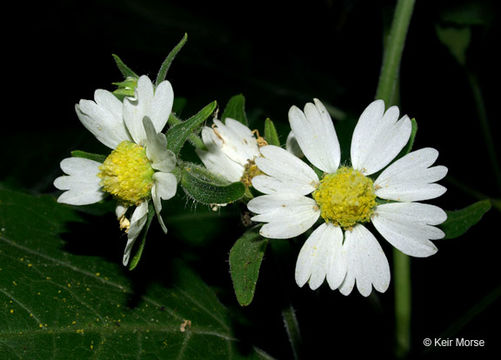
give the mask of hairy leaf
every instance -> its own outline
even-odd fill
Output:
[[[217,102],[215,101],[207,105],[196,114],[187,120],[183,122],[178,123],[170,128],[166,133],[167,141],[167,148],[173,152],[174,154],[178,155],[181,149],[188,138],[209,116],[213,113],[217,106]]]
[[[463,209],[452,211],[447,211],[448,219],[440,226],[446,235],[445,238],[450,239],[456,238],[464,234],[469,228],[478,223],[486,212],[490,210],[491,206],[490,200],[483,200],[472,204]]]
[[[230,252],[229,260],[230,266],[230,271],[236,296],[239,303],[243,306],[249,305],[253,299],[258,278],[261,264],[268,241],[260,236],[253,228],[242,235],[235,243]]]
[[[125,78],[129,77],[138,78],[140,77],[132,70],[120,59],[118,55],[114,54],[112,54],[112,55],[119,70]]]
[[[186,32],[183,37],[180,41],[171,51],[163,62],[157,75],[156,82],[156,86],[158,86],[161,82],[165,80],[168,71],[172,63],[172,62],[176,56],[185,44],[187,42],[188,36]]]
[[[244,184],[240,182],[230,183],[223,179],[211,173],[207,170],[194,164],[191,164],[184,167],[181,178],[181,184],[186,193],[192,198],[200,203],[209,205],[214,204],[224,204],[236,201],[236,200],[241,199],[245,192],[245,188]]]

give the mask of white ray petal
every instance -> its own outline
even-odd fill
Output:
[[[347,261],[347,272],[354,278],[358,291],[365,297],[369,296],[372,290],[372,285],[378,292],[385,292],[388,288],[390,281],[390,271],[388,261],[381,247],[372,233],[363,226],[359,224],[354,227],[351,231],[346,231],[345,236],[345,241],[343,247],[345,248]],[[348,287],[345,290],[345,295],[349,294]]]
[[[259,156],[259,151],[256,139],[251,134],[249,129],[234,119],[226,118],[226,124],[216,119],[213,121],[215,126],[209,134],[213,141],[227,157],[243,166],[249,161]],[[242,127],[246,128],[245,131]]]
[[[447,173],[447,168],[443,166],[438,166],[430,167],[436,160],[438,156],[438,151],[432,148],[424,148],[409,153],[396,161],[383,171],[375,181],[376,195],[381,198],[400,201],[418,201],[431,199],[442,195],[447,189],[441,185],[433,183],[442,179]]]
[[[267,194],[271,194],[275,193],[286,192],[301,195],[306,195],[312,192],[312,186],[309,184],[305,184],[302,182],[296,182],[292,181],[284,182],[276,178],[265,175],[258,175],[260,176],[255,176],[252,180],[253,187],[262,193]]]
[[[165,126],[171,113],[174,99],[174,95],[172,86],[168,80],[164,80],[157,86],[154,92],[153,98],[151,102],[151,107],[148,114],[158,134],[161,132]]]
[[[102,143],[109,148],[113,149],[121,142],[125,140],[131,140],[125,127],[122,115],[122,103],[109,91],[98,89],[94,95],[94,101],[82,99],[79,103],[75,105],[75,110],[79,119],[87,130],[88,130]]]
[[[343,232],[340,227],[329,225],[327,229],[330,233],[333,240],[332,245],[332,249],[327,275],[327,280],[329,287],[333,290],[337,289],[343,282],[345,278],[347,269],[346,259],[346,255],[342,245],[344,236]]]
[[[316,228],[311,234],[303,245],[299,253],[296,264],[295,273],[295,279],[298,286],[301,287],[310,279],[312,273],[313,265],[317,260],[319,252],[322,236],[326,229],[326,224],[324,223]]]
[[[368,106],[361,116],[353,133],[351,149],[351,160],[353,168],[359,170],[366,175],[372,174],[380,170],[393,160],[407,143],[411,133],[412,127],[409,117],[405,116],[398,120],[399,112],[398,108],[394,106],[390,108],[383,114],[384,104],[381,100],[376,100]]]
[[[124,250],[123,261],[123,265],[127,267],[130,257],[130,253],[133,246],[136,240],[144,226],[147,220],[148,206],[148,201],[143,201],[134,211],[132,216],[130,220],[130,225],[128,233],[128,238],[126,246]]]
[[[168,200],[175,196],[177,189],[177,180],[175,175],[171,173],[157,172],[153,175],[154,184],[155,182],[157,192],[160,198],[164,200]]]
[[[430,205],[413,203],[402,203],[398,204],[388,204],[380,205],[376,208],[374,216],[372,220],[373,224],[383,237],[395,247],[407,255],[418,257],[426,257],[432,255],[437,252],[437,247],[429,240],[435,240],[445,237],[443,231],[431,225],[439,223],[445,220],[445,214],[441,211]],[[429,214],[423,215],[428,209]],[[415,214],[415,218],[412,218],[412,214]]]
[[[339,166],[340,156],[340,149],[339,144],[332,120],[322,103],[318,99],[314,99],[315,103],[306,103],[303,113],[297,106],[292,106],[289,111],[289,121],[295,137],[302,151],[309,161],[318,168],[326,172],[335,172]]]
[[[152,168],[164,172],[170,172],[176,167],[176,157],[174,153],[167,149],[167,143],[166,136],[162,133],[158,133],[149,117],[145,117],[143,120],[143,124],[146,136],[146,140],[145,143],[147,156],[151,163]]]
[[[158,89],[159,93],[157,94],[151,81],[148,77],[143,75],[138,80],[137,86],[135,90],[135,98],[124,98],[123,116],[126,126],[134,141],[143,146],[146,140],[146,135],[143,123],[144,117],[149,117],[153,124],[157,133],[161,132],[169,116],[172,107],[173,97],[172,89],[170,85],[167,81],[161,82],[162,87]]]
[[[260,151],[263,156],[255,160],[258,168],[266,174],[277,179],[282,182],[286,183],[290,182],[303,185],[310,188],[310,192],[314,191],[319,181],[318,177],[312,169],[305,163],[301,160],[285,150],[279,147],[271,145],[261,147]]]
[[[261,235],[270,238],[289,238],[297,236],[310,228],[315,223],[319,216],[320,212],[313,199],[298,195],[282,194],[275,194],[273,195],[265,195],[254,198],[247,205],[249,210],[257,214],[251,220],[259,222],[267,222],[260,230]]]
[[[151,190],[151,195],[154,207],[157,217],[159,223],[164,233],[166,234],[168,230],[161,215],[162,206],[161,197],[158,191],[158,184],[154,183]]]

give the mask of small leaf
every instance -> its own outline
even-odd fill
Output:
[[[124,77],[124,78],[131,77],[135,78],[139,78],[139,76],[126,65],[125,64],[119,57],[118,55],[114,54],[112,54],[113,57],[118,68]]]
[[[274,124],[272,120],[268,118],[266,118],[265,122],[264,137],[268,144],[271,145],[280,146],[280,141]]]
[[[469,228],[478,223],[486,212],[490,210],[491,206],[490,200],[486,199],[472,204],[463,209],[452,211],[446,211],[448,216],[447,220],[440,226],[445,233],[446,234],[445,239],[451,239],[456,238],[464,234]]]
[[[105,155],[91,153],[83,151],[77,150],[73,150],[75,151],[71,151],[71,155],[74,157],[84,158],[102,163],[105,161],[106,157]]]
[[[466,61],[466,52],[471,40],[471,31],[469,27],[458,28],[450,27],[446,27],[436,26],[436,32],[439,39],[448,49],[453,56],[461,65],[465,65]]]
[[[236,120],[247,126],[248,124],[247,117],[245,111],[245,97],[241,94],[231,97],[226,106],[221,117],[222,121],[224,122],[226,118],[231,118]]]
[[[174,154],[178,155],[181,149],[188,138],[209,116],[213,113],[217,106],[217,102],[215,101],[206,106],[196,114],[187,120],[179,123],[173,126],[168,130],[166,134],[167,140],[167,148],[173,152]]]
[[[190,164],[184,167],[181,178],[181,184],[186,193],[195,200],[203,204],[209,205],[214,204],[224,204],[233,202],[241,198],[245,192],[245,188],[244,184],[240,182],[230,183],[219,177],[211,173],[207,170],[195,164]]]
[[[155,85],[158,86],[161,82],[165,80],[168,71],[172,63],[172,62],[178,53],[180,51],[187,41],[188,36],[186,32],[183,37],[177,45],[173,48],[164,61],[161,66],[157,76]]]
[[[238,301],[241,306],[247,306],[252,302],[254,295],[260,268],[268,240],[262,238],[253,228],[242,235],[235,243],[230,252],[229,260],[230,266],[230,271],[236,296]]]
[[[137,251],[133,257],[129,264],[129,270],[134,270],[138,264],[141,258],[145,244],[149,228],[153,219],[155,214],[155,210],[153,204],[151,203],[150,202],[149,206],[147,218],[147,221],[142,231],[139,246]]]

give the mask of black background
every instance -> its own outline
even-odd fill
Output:
[[[267,3],[253,2],[222,3],[179,1],[55,1],[42,5],[23,4],[4,11],[4,20],[15,19],[4,31],[3,72],[3,122],[0,148],[3,160],[2,179],[10,186],[37,193],[57,193],[50,183],[60,172],[57,164],[73,149],[106,152],[80,124],[74,112],[74,104],[82,98],[91,99],[96,88],[112,89],[111,82],[122,80],[110,54],[116,53],[137,73],[154,77],[165,56],[187,31],[189,41],[176,59],[168,74],[176,95],[189,99],[184,114],[189,116],[214,99],[223,107],[231,95],[242,93],[246,96],[248,113],[252,126],[260,128],[265,117],[273,119],[282,129],[281,140],[285,141],[288,109],[293,104],[301,107],[315,96],[356,118],[374,97],[382,58],[383,27],[391,21],[394,1],[312,1],[271,6]],[[242,338],[279,358],[292,357],[278,311],[283,302],[276,295],[278,281],[287,289],[301,325],[305,354],[334,358],[342,353],[392,356],[392,291],[365,299],[355,292],[347,298],[323,286],[317,292],[295,288],[292,271],[301,242],[293,241],[283,257],[282,278],[276,278],[271,254],[265,258],[254,302],[250,307],[241,310],[233,297],[226,255],[242,229],[237,222],[230,230],[201,244],[187,246],[194,254],[188,261],[201,270],[206,281],[218,289],[222,301],[235,311]],[[415,148],[430,146],[440,150],[439,163],[448,166],[450,175],[466,185],[492,197],[500,196],[490,165],[471,91],[464,70],[437,39],[435,27],[450,8],[469,2],[417,1],[401,65],[400,107],[402,112],[417,119],[419,127]],[[477,303],[499,285],[499,211],[491,210],[477,226],[459,239],[438,241],[439,252],[429,259],[412,259],[413,295],[413,356],[430,358],[460,355],[458,348],[423,352],[422,338],[437,337]],[[485,12],[486,24],[472,26],[472,43],[467,54],[467,68],[478,77],[494,138],[499,139],[499,56],[494,52],[499,46],[497,14],[489,1],[476,1]],[[485,349],[461,349],[464,354],[477,358],[499,353],[499,301],[495,301],[457,332],[455,336],[487,340]],[[477,200],[444,180],[449,191],[434,203],[451,210],[463,207]],[[142,265],[132,278],[151,277],[159,268],[147,263],[163,245],[150,241]],[[99,245],[88,253],[105,256],[116,253],[122,242]],[[180,236],[172,235],[172,257],[187,249]],[[107,219],[91,219],[104,228],[110,227]],[[85,252],[85,246],[68,246],[71,251]],[[382,241],[386,253],[391,256],[391,247]],[[120,254],[114,254],[111,261],[119,261]]]

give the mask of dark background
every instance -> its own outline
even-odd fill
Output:
[[[96,88],[114,89],[110,83],[122,80],[110,54],[116,53],[137,73],[154,77],[165,56],[187,31],[189,39],[167,74],[177,96],[189,99],[182,115],[189,116],[211,101],[216,99],[222,108],[231,95],[242,93],[246,96],[248,114],[252,126],[261,129],[265,116],[273,119],[279,127],[283,143],[287,134],[287,110],[293,104],[300,106],[315,97],[346,112],[347,127],[374,98],[382,57],[383,30],[391,21],[395,1],[313,1],[275,6],[262,2],[241,2],[225,3],[178,1],[55,1],[41,5],[24,4],[6,10],[3,18],[16,20],[4,32],[3,70],[4,112],[0,149],[3,160],[0,179],[12,187],[36,193],[57,193],[51,184],[60,173],[58,163],[74,149],[106,153],[105,149],[79,124],[73,106],[82,98],[91,99]],[[437,38],[434,26],[447,24],[446,15],[458,8],[471,6],[483,21],[471,26],[472,40],[467,56],[467,69],[478,78],[494,138],[499,138],[499,56],[493,52],[499,47],[499,17],[490,1],[417,1],[401,65],[400,109],[418,121],[419,129],[414,148],[432,146],[440,151],[439,163],[449,167],[449,175],[471,188],[491,197],[499,197],[466,73]],[[292,270],[303,239],[272,245],[266,255],[252,306],[241,310],[233,296],[226,255],[243,228],[236,218],[233,226],[223,232],[214,228],[196,241],[185,241],[181,232],[170,232],[169,252],[172,257],[181,256],[201,271],[206,281],[218,289],[221,300],[235,311],[235,323],[244,342],[253,343],[280,359],[292,357],[279,313],[287,294],[296,310],[304,340],[304,351],[311,359],[315,355],[330,359],[341,353],[392,356],[393,290],[365,299],[355,292],[346,298],[324,285],[316,292],[295,287]],[[499,211],[491,210],[480,223],[459,239],[438,241],[439,253],[428,259],[412,259],[413,291],[413,356],[431,358],[460,355],[458,348],[423,352],[422,339],[438,337],[499,285]],[[478,358],[499,354],[499,301],[494,301],[464,326],[456,327],[454,337],[484,339],[488,345],[482,349],[462,349],[464,354]],[[110,257],[110,261],[120,261],[121,241],[102,243],[70,246],[69,250]],[[451,210],[464,207],[477,199],[445,180],[449,191],[434,203]],[[150,240],[140,267],[132,277],[139,279],[159,276],[154,264],[155,254],[167,245]],[[91,219],[96,228],[109,229],[111,216]],[[192,208],[183,197],[178,205],[188,212]],[[384,250],[391,258],[391,246],[381,241]]]

